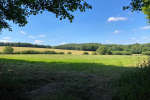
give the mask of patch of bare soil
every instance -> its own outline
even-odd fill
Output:
[[[95,75],[91,74],[86,74],[83,72],[69,71],[66,71],[62,72],[56,73],[51,76],[47,77],[48,83],[43,86],[41,86],[37,89],[29,92],[28,94],[30,99],[33,100],[111,100],[110,92],[109,88],[110,84],[110,77],[99,77]],[[44,74],[43,76],[45,76]]]

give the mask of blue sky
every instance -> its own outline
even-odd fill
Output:
[[[64,19],[60,21],[53,13],[45,11],[41,14],[35,15],[37,16],[32,15],[27,18],[28,22],[28,24],[24,27],[19,27],[18,24],[13,24],[12,21],[8,22],[12,27],[13,31],[9,32],[7,29],[3,29],[3,32],[1,36],[0,34],[0,42],[14,42],[31,43],[47,45],[55,46],[58,45],[72,43],[92,43],[113,44],[129,44],[138,43],[142,44],[145,43],[149,43],[150,39],[150,26],[147,25],[147,20],[145,19],[145,15],[141,12],[138,13],[136,12],[131,13],[131,10],[127,10],[123,11],[123,6],[128,6],[131,2],[131,0],[84,0],[86,1],[90,4],[91,4],[93,8],[91,9],[87,9],[86,12],[80,12],[78,9],[76,12],[72,13],[75,17],[72,24],[68,19]]]

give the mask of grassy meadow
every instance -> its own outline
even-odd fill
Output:
[[[121,75],[121,73],[130,71],[135,69],[134,67],[137,62],[142,59],[147,57],[145,56],[126,56],[120,55],[122,56],[108,55],[61,55],[47,54],[38,54],[26,55],[15,54],[13,55],[0,55],[0,66],[1,70],[0,74],[0,80],[1,78],[0,85],[3,87],[0,92],[0,96],[6,100],[14,99],[21,100],[55,100],[101,100],[112,100],[111,92],[114,90],[110,88],[112,81]]]
[[[64,54],[66,55],[54,54],[14,54],[10,55],[0,54],[0,94],[1,100],[122,100],[120,99],[116,99],[116,96],[114,96],[117,90],[113,88],[111,88],[114,81],[121,77],[122,73],[127,73],[131,71],[137,71],[135,67],[136,67],[138,62],[142,63],[148,56],[136,55],[81,55],[83,51],[67,50],[63,50],[65,51],[60,50],[59,52],[70,51],[75,55],[70,55]],[[41,48],[29,48],[29,49],[21,47],[14,47],[14,50],[19,51],[19,48],[23,50],[36,50],[38,51],[46,49]],[[136,99],[123,99],[126,100],[138,100]],[[47,50],[52,50],[51,48]]]

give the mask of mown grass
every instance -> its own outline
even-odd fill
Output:
[[[139,60],[148,56],[122,56],[106,55],[100,56],[102,55],[56,55],[50,54],[52,55],[47,55],[41,54],[43,55],[0,55],[0,63],[1,67],[0,72],[0,94],[1,100],[58,100],[112,100],[111,92],[110,87],[113,82],[111,81],[121,77],[121,73],[124,73],[132,71],[136,69],[133,67],[126,67],[128,66],[135,65]]]
[[[134,56],[128,55],[130,56],[123,55],[119,56],[121,55],[63,55],[47,54],[26,54],[22,55],[14,54],[12,55],[0,55],[0,58],[13,59],[23,60],[32,61],[38,61],[36,62],[43,61],[48,63],[52,62],[56,62],[69,63],[102,63],[106,65],[125,66],[129,66],[127,67],[134,65],[142,59],[148,57],[146,56]]]

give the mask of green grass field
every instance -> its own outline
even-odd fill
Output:
[[[45,54],[22,55],[0,55],[0,80],[1,78],[0,85],[3,87],[0,92],[0,96],[5,99],[1,100],[10,100],[14,99],[21,100],[112,100],[111,91],[110,86],[113,80],[119,77],[121,73],[130,71],[134,70],[136,63],[143,60],[143,59],[148,57],[146,56],[132,55],[128,56],[124,55],[119,56],[111,55],[61,55],[49,54],[43,55]]]

